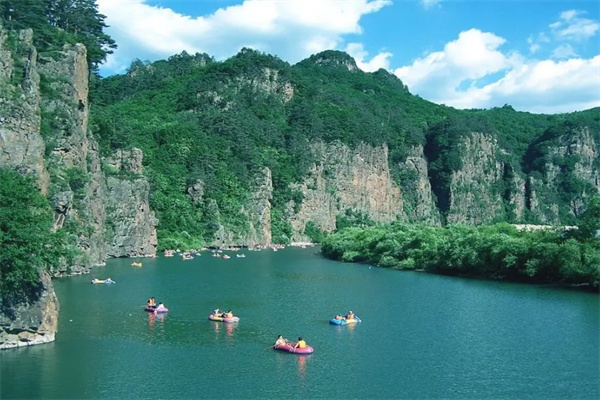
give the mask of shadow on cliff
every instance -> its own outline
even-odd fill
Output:
[[[39,301],[43,294],[46,287],[41,279],[38,283],[24,286],[20,288],[21,290],[14,294],[10,295],[0,295],[0,314],[5,317],[13,320],[17,318],[17,315],[16,311],[18,307],[22,305],[26,306],[30,306]]]

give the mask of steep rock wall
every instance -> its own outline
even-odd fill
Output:
[[[59,304],[51,282],[50,277],[47,273],[42,273],[41,278],[41,284],[37,299],[31,304],[2,305],[0,308],[0,350],[5,349],[28,346],[53,342],[57,331]]]
[[[399,165],[401,175],[400,180],[404,202],[404,211],[407,217],[410,222],[423,223],[436,226],[441,225],[440,215],[435,203],[428,172],[428,164],[425,158],[422,146],[415,146],[408,151],[408,155],[403,163]]]
[[[49,177],[44,159],[45,144],[40,132],[41,120],[39,83],[40,77],[37,68],[37,52],[32,43],[33,32],[29,30],[22,31],[19,36],[17,49],[9,49],[7,45],[7,35],[0,25],[0,167],[16,168],[23,173],[32,173],[37,176],[40,189],[45,195],[48,191]],[[23,68],[17,68],[13,59],[18,59]]]
[[[107,187],[105,201],[109,231],[109,240],[107,253],[108,257],[136,257],[155,256],[158,243],[156,229],[158,222],[153,212],[149,207],[148,197],[150,189],[148,181],[142,174],[142,161],[143,155],[140,149],[134,148],[129,150],[120,150],[110,159],[106,161],[108,169],[116,175],[107,176]]]
[[[548,152],[543,161],[543,167],[540,175],[530,176],[528,183],[531,213],[540,223],[549,224],[556,224],[564,221],[566,216],[577,217],[584,211],[586,202],[591,196],[600,193],[600,159],[597,139],[589,127],[576,128],[568,135],[559,136],[551,145]],[[566,193],[564,182],[569,182],[568,189],[573,189],[573,193]]]
[[[498,146],[495,138],[481,133],[475,133],[464,139],[460,151],[462,166],[459,171],[452,171],[450,186],[450,204],[447,216],[447,223],[461,223],[475,225],[492,222],[495,218],[504,218],[504,209],[501,196],[501,190],[504,173],[504,164],[499,160],[498,153],[502,151]]]
[[[108,187],[100,159],[98,145],[88,134],[88,69],[85,46],[79,45],[67,45],[51,58],[39,56],[32,44],[32,30],[23,31],[7,47],[7,34],[0,26],[0,167],[10,167],[37,177],[40,190],[50,198],[55,210],[55,229],[64,229],[70,234],[81,254],[71,265],[64,265],[55,272],[56,276],[86,273],[95,265],[103,265],[107,256],[153,255],[156,247],[156,220],[148,205],[149,184],[143,176],[137,176],[132,179],[111,179]],[[0,349],[44,343],[54,340],[57,325],[58,305],[50,277],[43,272],[39,299],[29,304],[2,304],[0,312]],[[105,205],[110,200],[123,200],[111,215],[107,214]],[[106,222],[119,219],[119,228],[107,233]],[[130,214],[118,213],[126,207],[131,207]]]
[[[45,81],[47,94],[42,97],[41,110],[46,133],[47,157],[51,178],[50,194],[55,208],[55,228],[66,229],[77,238],[78,248],[84,253],[72,265],[66,266],[58,274],[86,273],[93,265],[102,265],[107,255],[105,232],[105,222],[106,214],[103,200],[105,196],[105,182],[98,153],[98,146],[88,135],[89,108],[88,103],[88,66],[86,56],[86,49],[82,44],[66,45],[57,58],[41,57],[39,70]]]
[[[302,192],[303,198],[299,211],[290,216],[294,241],[303,241],[307,239],[304,233],[307,224],[310,220],[320,229],[327,232],[333,231],[336,226],[336,215],[348,209],[363,212],[373,220],[380,222],[391,222],[398,218],[405,219],[401,190],[392,179],[388,162],[388,146],[374,147],[362,143],[353,149],[341,143],[314,142],[310,149],[317,161],[311,168],[309,177],[303,182],[293,187]]]

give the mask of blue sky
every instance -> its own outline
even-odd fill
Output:
[[[184,50],[189,53],[204,52],[220,61],[233,56],[243,47],[250,47],[279,57],[292,64],[323,50],[334,49],[346,51],[355,58],[360,68],[368,72],[383,68],[398,76],[409,88],[411,92],[431,101],[459,108],[488,108],[510,104],[517,110],[544,113],[570,112],[600,106],[600,3],[596,0],[493,0],[402,0],[132,0],[97,0],[99,11],[106,16],[107,33],[115,39],[119,47],[99,70],[103,76],[125,72],[133,59],[152,61],[167,58]]]

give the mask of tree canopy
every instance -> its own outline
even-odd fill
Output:
[[[38,190],[32,177],[22,175],[16,171],[0,167],[0,296],[3,302],[11,302],[27,300],[36,296],[39,283],[39,273],[41,269],[51,270],[67,259],[69,254],[64,231],[52,232],[54,214],[49,202]]]
[[[62,48],[65,43],[83,43],[87,49],[88,62],[92,71],[96,71],[98,66],[117,46],[113,39],[104,32],[105,24],[105,16],[98,12],[95,0],[0,0],[0,17],[5,28],[11,30],[34,29],[34,44],[40,53],[51,52]]]

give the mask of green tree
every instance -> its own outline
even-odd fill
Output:
[[[595,196],[590,200],[586,209],[579,219],[578,224],[578,231],[577,233],[579,237],[585,240],[595,238],[600,231],[600,196]]]
[[[53,211],[48,201],[39,191],[36,187],[32,177],[23,176],[16,172],[11,170],[0,168],[0,294],[2,301],[9,304],[30,299],[36,296],[40,280],[38,272],[42,269],[53,270],[68,254],[64,231],[53,232]]]
[[[106,17],[98,12],[96,0],[0,0],[0,16],[4,25],[10,30],[33,29],[34,33],[34,44],[39,52],[44,52],[62,49],[64,43],[83,43],[87,49],[87,58],[91,70],[95,71],[100,63],[117,47],[113,39],[104,32]]]

